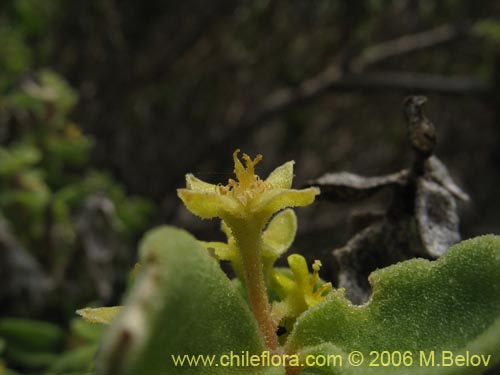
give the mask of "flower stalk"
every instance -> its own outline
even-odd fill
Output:
[[[261,332],[268,347],[272,350],[276,349],[278,345],[278,341],[276,333],[277,327],[277,322],[273,321],[271,314],[271,310],[267,294],[267,290],[264,276],[264,272],[262,260],[263,242],[261,237],[262,229],[257,223],[248,223],[242,227],[246,230],[240,230],[241,226],[230,226],[236,239],[237,245],[240,251],[244,275],[244,281],[250,307],[258,323]]]

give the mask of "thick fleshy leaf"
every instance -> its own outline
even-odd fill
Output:
[[[292,185],[293,175],[293,171],[294,161],[289,161],[273,170],[264,182],[271,184],[273,188],[277,188],[290,189]]]
[[[143,266],[140,276],[126,301],[123,311],[104,337],[96,365],[97,375],[120,374],[124,375],[205,374],[277,374],[284,374],[284,368],[264,368],[191,365],[175,366],[173,356],[200,355],[214,356],[216,362],[220,355],[248,351],[259,355],[265,348],[256,323],[246,303],[234,285],[221,270],[217,263],[193,237],[184,231],[170,227],[160,227],[148,233],[141,244],[140,261]]]
[[[77,310],[77,314],[78,314],[86,321],[92,323],[109,324],[113,322],[121,311],[123,307],[121,306],[114,306],[110,307],[88,308]]]
[[[187,209],[196,215],[204,219],[208,219],[216,217],[224,217],[225,212],[229,212],[233,215],[237,217],[240,208],[234,199],[214,193],[206,193],[188,190],[189,189],[178,189],[177,192]]]
[[[190,190],[199,192],[208,193],[215,193],[216,191],[216,185],[211,184],[203,181],[195,177],[195,176],[191,174],[187,174],[186,177],[186,188]]]
[[[252,210],[260,215],[264,217],[269,217],[274,213],[282,209],[289,207],[299,207],[311,204],[314,200],[316,195],[320,193],[319,189],[314,187],[300,190],[290,189],[273,189],[263,194],[256,202]]]
[[[342,354],[345,364],[340,368],[323,368],[310,373],[353,374],[399,374],[403,375],[426,374],[482,374],[486,368],[469,366],[444,368],[443,364],[449,363],[442,355],[443,351],[452,352],[454,356],[463,355],[484,355],[491,367],[500,360],[500,237],[489,235],[465,241],[451,248],[441,259],[434,261],[415,259],[397,264],[372,273],[370,279],[373,289],[373,296],[369,303],[361,306],[353,306],[337,291],[332,292],[326,301],[310,309],[298,318],[287,344],[287,349],[303,353]],[[412,366],[369,367],[370,362],[376,357],[371,351],[410,352],[413,360]],[[348,366],[347,354],[355,350],[362,352],[365,357],[364,365],[358,367]],[[442,366],[430,367],[420,361],[422,352],[426,359],[433,352],[435,363]]]
[[[276,215],[272,218],[262,236],[264,242],[275,256],[279,256],[289,248],[294,240],[297,229],[297,219],[294,211],[290,209],[286,209]]]

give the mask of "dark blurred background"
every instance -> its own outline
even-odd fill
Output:
[[[185,172],[193,172],[203,179],[224,182],[232,171],[231,152],[238,147],[250,154],[261,153],[265,156],[260,170],[263,175],[282,162],[295,159],[297,184],[327,171],[346,170],[371,175],[395,171],[407,165],[411,154],[401,113],[401,100],[409,93],[428,94],[427,114],[437,126],[439,139],[438,154],[451,169],[459,184],[472,195],[474,201],[461,218],[464,237],[498,230],[499,218],[494,198],[499,159],[498,92],[496,81],[499,66],[500,21],[494,18],[500,8],[495,2],[446,1],[306,1],[216,1],[150,2],[106,1],[54,2],[38,6],[39,33],[25,39],[32,60],[25,68],[50,67],[69,81],[81,98],[71,116],[95,141],[92,162],[111,173],[130,193],[147,197],[155,202],[160,220],[197,229],[202,225],[183,212],[174,190],[182,185]],[[339,208],[328,206],[328,226],[346,218],[335,214]]]
[[[411,93],[428,95],[425,112],[437,127],[439,141],[436,154],[447,165],[457,184],[471,195],[471,203],[460,207],[462,237],[500,231],[500,218],[497,191],[500,180],[500,3],[494,1],[436,0],[296,1],[167,1],[103,0],[75,1],[3,0],[0,7],[0,245],[3,249],[0,294],[2,313],[67,321],[75,309],[89,303],[106,304],[118,301],[135,256],[135,245],[143,232],[155,224],[166,223],[185,227],[202,240],[221,238],[216,221],[199,221],[182,208],[175,189],[183,186],[185,173],[190,172],[207,181],[225,183],[232,173],[232,153],[237,147],[251,155],[264,154],[258,173],[264,177],[276,166],[288,160],[296,160],[296,187],[326,172],[347,170],[364,175],[390,174],[408,166],[412,157],[402,112],[402,99]],[[354,210],[385,207],[387,196],[381,195],[359,205],[320,203],[299,210],[299,237],[293,250],[325,257],[349,239],[349,214]]]

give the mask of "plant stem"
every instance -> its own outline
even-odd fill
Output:
[[[251,225],[247,222],[246,224],[237,228],[231,228],[241,254],[246,288],[251,309],[258,323],[261,332],[268,347],[272,350],[277,349],[278,343],[276,332],[277,327],[271,316],[271,311],[265,283],[262,259],[261,255],[263,246],[261,235],[261,225]]]

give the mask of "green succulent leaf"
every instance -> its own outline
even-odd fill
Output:
[[[483,355],[485,359],[489,358],[489,368],[500,361],[500,237],[489,235],[465,241],[452,247],[441,259],[433,262],[421,259],[410,260],[373,272],[370,277],[373,293],[371,300],[363,306],[352,306],[339,291],[333,291],[326,301],[310,309],[298,318],[287,344],[287,351],[300,353],[303,357],[308,354],[341,354],[344,360],[343,366],[306,370],[302,373],[359,374],[380,374],[395,373],[404,375],[425,374],[479,374],[485,371],[485,366],[444,367],[450,362],[442,356],[443,351],[452,352],[453,356],[462,355]],[[411,352],[413,360],[412,366],[368,367],[375,356],[372,351]],[[358,367],[349,366],[346,355],[355,350],[364,354],[365,363]],[[428,357],[431,352],[435,352],[435,367],[426,366],[419,360],[422,352]]]
[[[259,355],[265,348],[256,323],[246,303],[234,285],[221,270],[218,264],[198,242],[195,238],[184,231],[164,226],[149,232],[143,240],[140,247],[141,272],[131,292],[125,302],[125,307],[105,335],[97,358],[96,374],[141,374],[145,375],[182,374],[267,374],[284,374],[284,368],[268,368],[201,366],[175,366],[171,355],[218,355],[248,351]]]

